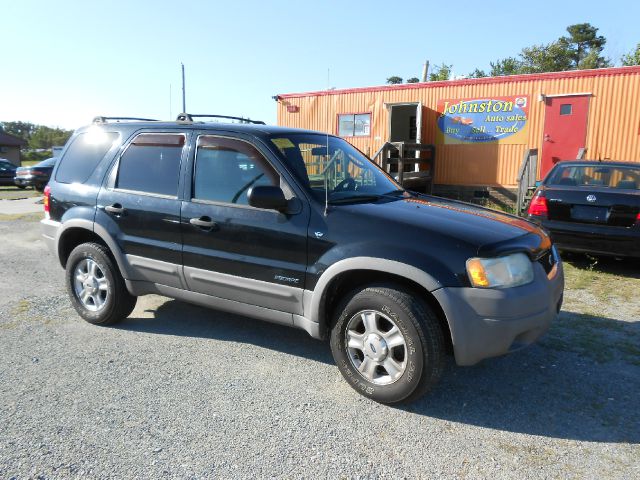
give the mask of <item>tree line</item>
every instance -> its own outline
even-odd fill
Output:
[[[44,149],[50,150],[54,146],[63,146],[72,135],[73,131],[25,122],[17,121],[4,121],[0,123],[0,131],[21,138],[27,142],[25,149],[33,150]]]
[[[510,75],[525,74],[611,67],[615,64],[611,59],[605,58],[602,54],[607,38],[598,34],[598,28],[588,23],[582,23],[567,26],[567,34],[552,42],[523,48],[518,55],[492,61],[488,71],[477,68],[465,77],[470,78],[478,78]],[[428,74],[428,81],[439,81],[451,79],[453,66],[444,62]],[[640,42],[635,49],[621,57],[620,62],[623,66],[640,65]],[[403,78],[398,76],[392,76],[386,79],[388,84],[403,84]],[[417,83],[420,79],[414,77],[407,79],[406,83]]]

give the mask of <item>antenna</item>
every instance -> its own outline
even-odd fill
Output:
[[[327,163],[327,166],[323,172],[325,191],[325,206],[324,215],[327,216],[328,214],[328,196],[329,198],[328,189],[328,169],[331,163]],[[331,123],[327,127],[326,144],[326,156],[325,158],[329,159],[329,132],[331,128]],[[330,90],[330,68],[327,68],[327,92],[331,91]],[[331,115],[327,111],[327,118],[330,123]],[[326,108],[329,109],[329,99],[327,98]]]
[[[185,72],[184,65],[181,61],[182,79],[182,112],[186,112],[186,103],[185,84]]]

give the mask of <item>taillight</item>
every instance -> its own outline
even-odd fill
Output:
[[[528,214],[534,216],[548,217],[548,207],[546,198],[541,194],[536,194],[531,200],[528,210]]]
[[[47,185],[44,190],[44,197],[43,201],[44,209],[45,213],[49,214],[50,212],[50,187],[51,186]]]
[[[640,212],[639,212],[636,217],[635,223],[636,225],[640,225]]]

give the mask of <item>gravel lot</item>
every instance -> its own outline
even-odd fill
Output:
[[[131,317],[116,328],[98,328],[85,323],[74,312],[63,289],[63,272],[41,241],[35,216],[0,218],[0,446],[0,478],[246,478],[253,477],[302,478],[640,478],[640,263],[607,262],[594,266],[580,259],[568,267],[566,302],[559,320],[541,343],[510,356],[490,360],[471,368],[450,367],[435,392],[407,408],[392,408],[372,403],[352,391],[333,364],[328,345],[310,338],[304,332],[208,310],[156,296],[143,297]]]

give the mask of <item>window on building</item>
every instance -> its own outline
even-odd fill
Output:
[[[120,134],[113,132],[106,132],[100,129],[96,129],[77,135],[69,146],[59,167],[56,174],[56,181],[63,183],[82,183],[86,182],[99,163],[114,144]]]
[[[339,124],[338,132],[339,136],[345,137],[360,136],[370,136],[371,118],[371,113],[366,113],[364,114],[342,114],[338,115],[338,126]]]
[[[116,188],[140,192],[171,196],[177,196],[181,158],[186,136],[182,134],[139,134],[129,146],[120,159]]]
[[[560,107],[560,115],[571,115],[572,113],[572,104],[562,104]]]
[[[249,143],[239,140],[228,138],[212,136],[201,136],[198,140],[193,187],[193,199],[244,205],[248,205],[247,193],[251,187],[261,185],[279,185],[279,177],[261,154]]]

